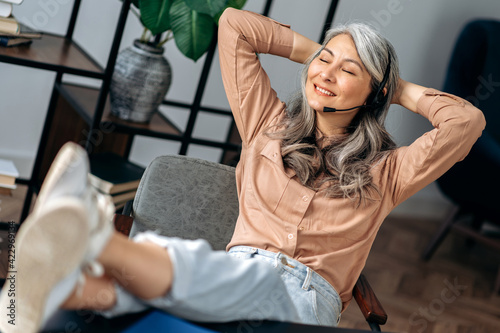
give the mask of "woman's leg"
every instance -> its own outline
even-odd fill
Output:
[[[258,320],[269,319],[285,321],[299,321],[296,309],[287,292],[286,287],[272,265],[258,260],[244,260],[229,255],[222,251],[213,251],[206,240],[187,240],[161,236],[151,232],[136,235],[132,241],[149,246],[146,249],[155,251],[159,248],[168,254],[172,269],[165,270],[172,274],[164,284],[158,283],[155,288],[142,286],[142,277],[155,282],[151,276],[145,277],[141,270],[163,263],[162,255],[158,254],[156,265],[153,261],[142,268],[130,267],[130,269],[139,276],[129,279],[129,284],[123,287],[127,290],[139,290],[143,294],[141,300],[146,305],[160,309],[189,320],[212,322],[220,322],[240,320]],[[117,309],[110,309],[105,315],[111,316],[123,313],[117,301]],[[115,269],[125,267],[121,262]],[[167,274],[159,273],[159,279]]]
[[[82,293],[78,293],[76,289],[62,306],[67,309],[84,309],[104,310],[102,314],[109,317],[139,311],[151,306],[189,320],[211,322],[220,322],[240,320],[256,320],[271,319],[285,321],[300,321],[296,310],[287,292],[286,287],[272,265],[259,260],[246,260],[228,255],[223,251],[213,251],[205,240],[185,240],[160,236],[150,232],[137,235],[132,241],[120,234],[114,234],[99,258],[106,272],[106,278],[88,278]]]
[[[112,279],[106,276],[96,277],[89,275],[85,275],[85,280],[84,285],[74,289],[65,302],[61,306],[62,309],[73,310],[77,310],[84,309],[101,311],[109,309],[115,305],[117,298],[115,289],[115,285]]]
[[[105,275],[97,278],[87,275],[85,279],[85,285],[81,291],[77,287],[65,302],[62,307],[66,309],[79,309],[83,308],[95,310],[105,310],[114,306],[116,302],[116,292],[114,288],[115,283],[119,284],[124,289],[138,298],[147,300],[163,296],[167,294],[171,286],[173,273],[172,266],[168,253],[164,248],[149,242],[139,243],[133,242],[125,236],[119,233],[114,233],[98,259],[105,271]]]
[[[136,296],[142,299],[150,299],[166,295],[172,285],[173,270],[171,261],[168,252],[163,248],[155,244],[149,242],[139,243],[133,242],[123,235],[116,232],[98,260],[104,267],[107,275],[113,278],[125,289]]]
[[[258,260],[245,260],[228,255],[223,251],[213,251],[205,240],[186,240],[161,236],[149,232],[140,234],[131,240],[119,234],[113,236],[99,258],[99,262],[104,266],[107,278],[94,279],[89,278],[82,293],[74,292],[63,305],[67,309],[87,309],[104,310],[102,314],[109,317],[139,311],[151,306],[189,320],[212,322],[221,322],[239,320],[254,320],[271,319],[285,321],[300,321],[295,308],[287,292],[286,287],[272,265]]]

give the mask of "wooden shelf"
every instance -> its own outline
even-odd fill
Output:
[[[43,34],[42,39],[34,39],[31,44],[11,47],[0,47],[0,62],[20,65],[35,68],[49,70],[95,78],[104,78],[104,70],[74,42],[60,36],[49,34]]]
[[[161,114],[157,112],[153,117],[150,123],[144,124],[131,122],[120,119],[110,114],[110,104],[108,95],[101,123],[106,123],[106,128],[110,128],[109,123],[114,125],[114,131],[130,134],[141,134],[154,137],[177,140],[181,139],[182,133],[177,127]],[[80,114],[84,120],[89,124],[94,117],[95,109],[99,93],[98,89],[81,86],[73,84],[63,84],[55,86],[59,91]]]

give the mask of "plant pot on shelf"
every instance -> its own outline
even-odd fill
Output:
[[[139,41],[135,40],[132,46],[125,49],[118,54],[110,88],[111,114],[125,120],[142,123],[148,123],[162,102],[170,86],[172,73],[170,64],[163,55],[164,51],[164,47],[155,47]]]

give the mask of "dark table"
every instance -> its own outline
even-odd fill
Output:
[[[108,319],[88,311],[60,311],[53,316],[42,331],[44,333],[84,333],[88,332],[97,333],[115,333],[119,332],[128,333],[160,332],[205,333],[210,332],[239,333],[308,333],[312,332],[325,333],[365,333],[371,331],[353,329],[335,328],[287,323],[272,321],[241,321],[226,323],[194,323],[180,319],[174,316],[155,310],[150,310],[144,312]]]

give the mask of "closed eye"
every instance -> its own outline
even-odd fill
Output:
[[[351,75],[356,75],[352,72],[344,69],[343,71]]]

